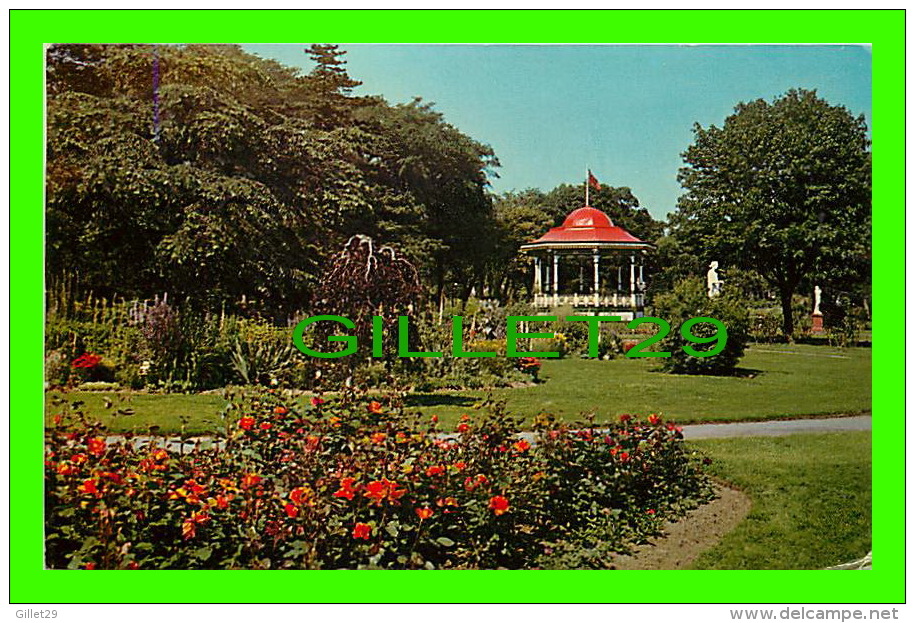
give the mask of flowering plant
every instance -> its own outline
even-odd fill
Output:
[[[72,365],[73,368],[93,368],[101,362],[102,358],[101,356],[90,353],[85,353],[73,360]]]
[[[439,432],[436,418],[405,413],[397,397],[371,401],[356,395],[318,401],[301,410],[270,391],[260,395],[235,397],[223,435],[209,443],[190,446],[179,439],[128,436],[112,441],[101,427],[76,414],[62,414],[47,431],[46,552],[48,567],[109,569],[270,568],[527,568],[568,566],[567,558],[556,558],[556,552],[595,550],[589,539],[600,541],[605,552],[626,550],[627,542],[655,531],[659,521],[706,497],[709,485],[681,444],[682,435],[660,422],[648,425],[631,420],[604,430],[596,427],[542,429],[535,444],[516,435],[519,423],[494,404],[488,416],[463,419],[456,435]],[[576,559],[573,566],[602,566],[608,558]]]
[[[517,368],[523,372],[530,374],[536,382],[541,366],[540,360],[534,357],[523,357],[518,359]]]

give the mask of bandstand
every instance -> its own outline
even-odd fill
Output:
[[[521,251],[534,259],[533,305],[542,310],[569,307],[585,313],[611,312],[625,320],[640,316],[644,308],[645,275],[644,266],[645,254],[653,247],[613,223],[607,214],[597,209],[586,206],[570,212],[561,226],[552,228],[539,239],[521,246]]]

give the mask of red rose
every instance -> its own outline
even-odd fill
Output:
[[[498,516],[503,514],[509,510],[509,500],[502,496],[495,496],[490,499],[489,508],[493,510],[494,514]]]
[[[358,486],[355,482],[354,478],[349,477],[347,478],[343,478],[340,482],[340,489],[333,494],[333,497],[344,498],[351,500],[353,499],[356,493],[356,489]]]
[[[106,448],[106,444],[105,439],[98,437],[89,440],[88,445],[87,443],[89,453],[95,456],[100,456],[105,453]]]
[[[309,489],[303,487],[299,487],[294,489],[290,493],[290,498],[294,504],[299,505],[306,503],[310,495]]]
[[[244,416],[239,419],[238,423],[240,428],[244,430],[251,430],[255,423],[255,418],[250,416]]]
[[[370,537],[372,531],[372,527],[368,524],[364,523],[356,523],[352,532],[352,537],[355,539],[363,539],[368,540]]]
[[[77,488],[81,493],[92,494],[98,494],[98,491],[95,480],[91,479],[87,479]]]

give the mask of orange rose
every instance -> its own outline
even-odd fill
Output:
[[[523,452],[527,450],[531,447],[530,443],[523,439],[522,439],[512,445],[515,450],[519,452]]]

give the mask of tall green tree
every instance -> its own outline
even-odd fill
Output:
[[[395,229],[403,229],[405,224],[418,224],[421,235],[407,252],[418,260],[425,259],[423,272],[439,297],[447,287],[458,287],[451,295],[463,299],[469,296],[471,288],[482,283],[487,263],[494,247],[492,223],[493,203],[488,191],[488,178],[500,164],[492,148],[471,138],[446,122],[430,103],[415,98],[411,103],[392,106],[382,105],[364,108],[359,115],[381,136],[376,179],[387,190],[397,209],[396,219],[388,214],[380,224],[387,230],[381,237],[387,241]],[[404,200],[413,204],[416,210],[403,211]]]
[[[676,239],[706,266],[710,260],[759,272],[779,295],[783,314],[783,331],[789,339],[793,332],[791,300],[802,281],[816,278],[837,280],[846,279],[855,272],[859,281],[868,280],[870,239],[871,185],[869,142],[863,116],[854,117],[845,107],[832,105],[812,91],[792,90],[769,103],[763,99],[739,104],[721,127],[694,127],[695,139],[683,155],[685,163],[678,176],[685,191],[670,222]]]
[[[513,301],[530,292],[532,286],[530,260],[518,253],[521,246],[538,238],[554,225],[555,216],[545,205],[545,194],[535,188],[519,192],[510,192],[499,197],[494,206],[494,223],[496,234],[496,246],[491,258],[489,273],[490,291],[502,301]]]
[[[308,74],[247,53],[237,46],[57,45],[48,50],[47,263],[49,276],[76,272],[80,286],[102,294],[145,296],[164,291],[210,306],[248,296],[277,311],[305,308],[329,257],[353,235],[362,234],[409,251],[429,283],[472,282],[486,258],[492,203],[486,191],[487,176],[497,163],[491,149],[462,134],[427,104],[390,106],[380,98],[352,95],[359,83],[346,73],[343,51],[332,45],[314,45],[306,51],[316,65]]]

